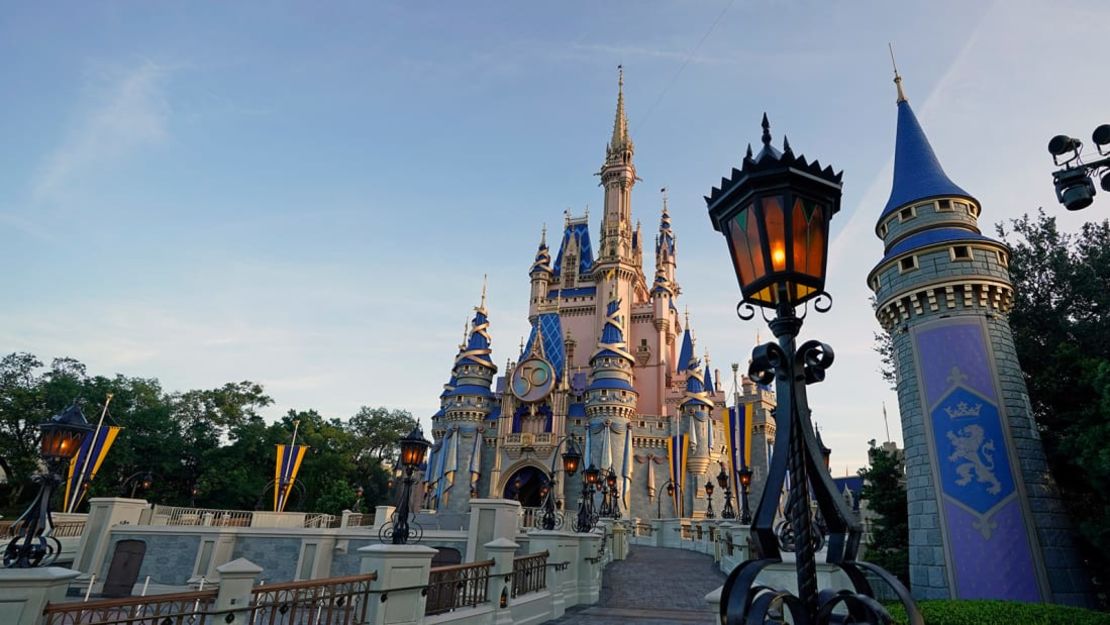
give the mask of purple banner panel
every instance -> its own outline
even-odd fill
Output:
[[[1003,420],[994,386],[995,372],[987,348],[983,326],[975,319],[951,319],[915,332],[915,342],[920,364],[925,410],[930,426],[930,456],[938,481],[948,545],[948,563],[955,581],[954,595],[961,599],[984,598],[1041,601],[1027,524],[1022,509]]]

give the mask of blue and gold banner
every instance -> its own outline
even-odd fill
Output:
[[[295,445],[277,444],[277,457],[275,466],[274,491],[274,512],[283,512],[288,502],[288,497],[296,478],[308,446],[304,445]]]
[[[117,426],[100,426],[94,436],[87,436],[77,454],[70,462],[65,489],[63,512],[72,512],[78,507],[96,475],[121,428]]]
[[[746,467],[750,468],[751,456],[753,405],[748,404],[738,407],[728,408],[724,416],[729,462],[734,486],[739,484],[739,472]]]
[[[920,397],[924,410],[930,461],[936,472],[940,527],[948,555],[948,575],[954,598],[967,599],[991,598],[1034,602],[1045,600],[1035,555],[1035,537],[1030,530],[1030,511],[1017,482],[1020,478],[1015,450],[1009,436],[1004,399],[998,391],[997,366],[989,349],[986,329],[979,319],[947,319],[915,328],[913,335],[921,382]]]
[[[673,497],[674,511],[678,518],[684,517],[683,485],[685,485],[686,467],[689,449],[689,435],[684,434],[671,437],[668,442],[668,460],[671,480],[675,487]]]

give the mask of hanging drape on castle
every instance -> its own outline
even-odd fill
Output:
[[[586,459],[584,463],[587,468],[592,461],[592,454],[593,436],[601,434],[598,462],[594,464],[599,468],[603,470],[610,468],[617,469],[613,462],[611,437],[615,434],[619,436],[624,435],[627,441],[631,441],[627,434],[631,430],[626,426],[613,423],[593,423],[586,427]],[[631,467],[627,470],[631,475]]]
[[[622,497],[626,511],[629,506],[629,493],[631,484],[632,470],[632,456],[631,452],[632,448],[631,432],[631,428],[625,428],[625,435],[624,454],[622,472]]]
[[[433,493],[426,505],[435,509],[435,497],[434,490],[438,481],[438,474],[440,470],[442,457],[443,441],[433,444],[426,463],[424,474],[424,481],[433,488]]]
[[[474,433],[475,438],[469,467],[471,480],[471,489],[477,489],[477,485],[481,475],[481,454],[483,439],[482,432],[476,429]]]
[[[118,433],[121,428],[117,426],[101,426],[94,436],[86,436],[77,454],[70,462],[65,488],[63,512],[72,512],[77,508],[104,460]]]
[[[715,441],[713,424],[709,414],[699,415],[695,413],[691,414],[690,435],[690,443],[692,447],[697,448],[698,443],[696,423],[707,423],[707,429],[706,442],[708,451],[713,451],[715,447]]]
[[[668,446],[668,462],[670,469],[670,478],[675,487],[673,497],[674,511],[679,518],[684,517],[684,504],[682,493],[686,475],[686,465],[690,443],[689,436],[685,434],[671,437]]]
[[[725,428],[732,483],[739,484],[739,472],[744,468],[750,466],[751,456],[751,440],[753,405],[749,404],[738,407],[727,408],[724,415]]]
[[[443,457],[436,492],[437,506],[445,505],[454,481],[454,475],[457,470],[458,448],[458,430],[451,430],[446,435],[443,441]]]
[[[275,466],[274,491],[274,512],[283,512],[288,504],[288,497],[294,483],[308,446],[304,445],[295,445],[277,444],[277,454]]]

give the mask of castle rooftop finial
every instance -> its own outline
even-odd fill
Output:
[[[477,310],[483,312],[486,310],[487,287],[488,281],[488,274],[483,274],[483,282],[481,294],[480,304]]]
[[[772,138],[770,131],[770,124],[766,113],[764,111],[761,124],[763,131],[761,139],[763,144],[766,146],[770,145]]]
[[[631,142],[629,138],[627,117],[626,117],[623,98],[623,66],[618,64],[618,99],[611,142],[609,147],[612,152],[617,152],[622,150],[631,148]]]
[[[541,233],[541,241],[540,245],[542,246],[546,246],[546,234],[547,230],[546,223],[543,223]]]
[[[896,86],[897,92],[897,103],[908,101],[904,93],[902,83],[902,79],[898,71],[893,50],[892,44],[888,42],[888,47],[891,57],[894,74],[894,78],[893,80]]]

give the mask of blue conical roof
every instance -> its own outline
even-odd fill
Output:
[[[684,332],[683,340],[679,355],[676,369],[676,373],[681,373],[686,371],[688,364],[693,357],[693,346],[692,337],[688,326]]]
[[[903,206],[919,200],[940,196],[973,197],[949,179],[936,156],[923,130],[907,100],[901,98],[898,103],[896,150],[892,190],[887,203],[880,217],[880,221],[891,213]]]

